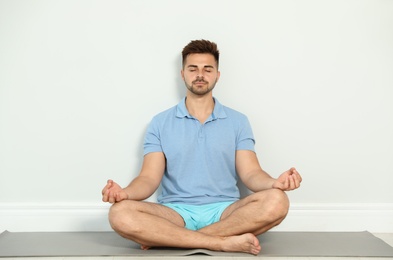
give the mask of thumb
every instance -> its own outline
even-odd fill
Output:
[[[113,180],[109,179],[107,182],[107,187],[109,188],[113,186]]]

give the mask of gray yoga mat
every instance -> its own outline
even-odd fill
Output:
[[[183,256],[197,254],[204,254],[214,256],[250,256],[252,255],[241,253],[234,253],[216,252],[203,249],[192,249],[156,248],[148,250],[141,250],[138,244],[123,238],[113,232],[19,232],[15,233],[6,231],[0,234],[0,257],[33,257],[68,256]],[[393,257],[393,248],[383,241],[368,232],[268,232],[258,237],[261,243],[262,250],[259,256],[292,256],[351,257]]]

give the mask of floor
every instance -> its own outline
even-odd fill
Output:
[[[62,260],[96,260],[94,259],[103,260],[119,260],[142,259],[155,259],[158,257],[134,257],[113,256],[109,257],[29,257],[7,258],[0,258],[0,260]],[[310,260],[314,259],[321,260],[338,260],[336,259],[345,260],[374,260],[393,259],[393,258],[384,258],[362,257],[264,257],[265,259],[272,260]],[[169,257],[160,257],[160,259],[165,260],[186,258],[188,260],[198,259],[205,258],[212,258],[215,260],[225,260],[223,259],[237,260],[252,259],[248,257],[213,257],[202,255],[192,255],[194,256],[178,257],[173,256]],[[380,238],[388,244],[393,247],[393,233],[374,233],[375,236]]]

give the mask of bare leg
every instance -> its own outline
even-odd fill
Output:
[[[287,196],[283,191],[276,189],[267,190],[252,194],[236,202],[228,207],[223,213],[219,222],[212,224],[197,231],[210,235],[229,236],[243,234],[249,232],[258,235],[263,233],[275,226],[281,223],[288,213],[289,203]]]
[[[127,200],[115,204],[111,207],[109,219],[113,229],[121,235],[142,245],[146,248],[156,246],[178,247],[187,248],[204,248],[217,251],[221,251],[244,252],[257,255],[260,250],[259,240],[253,234],[249,233],[237,236],[226,236],[210,235],[199,232],[188,230],[184,227],[184,222],[180,215],[171,209],[161,205],[145,202],[131,201]]]

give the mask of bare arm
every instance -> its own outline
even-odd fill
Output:
[[[245,150],[237,150],[236,153],[236,169],[238,174],[240,178],[247,188],[254,192],[260,191],[272,188],[275,179],[274,179],[262,169],[260,165],[256,155],[253,151]]]
[[[165,155],[161,152],[153,152],[145,155],[140,173],[124,190],[128,194],[128,199],[133,200],[142,200],[146,199],[152,195],[156,191],[159,186],[163,176],[165,168]]]
[[[146,199],[152,195],[157,189],[162,179],[166,163],[164,154],[161,152],[153,152],[145,155],[140,173],[127,187],[123,189],[116,183],[111,180],[109,180],[107,184],[104,188],[102,192],[104,202],[109,202],[111,203],[118,202],[125,199],[134,200],[138,200],[138,201]]]
[[[236,153],[236,169],[240,178],[247,188],[254,192],[256,192],[268,189],[275,188],[280,189],[286,191],[295,189],[299,187],[302,180],[300,175],[295,168],[291,168],[280,175],[277,179],[273,178],[261,168],[256,155],[253,151],[245,150],[238,150]]]

